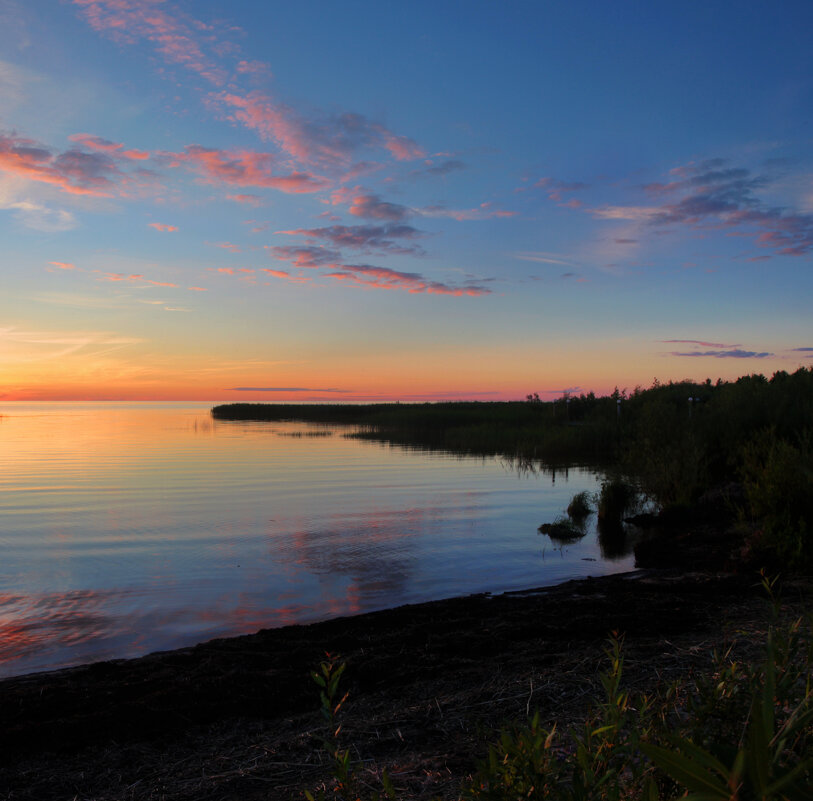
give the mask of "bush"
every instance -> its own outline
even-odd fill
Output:
[[[774,428],[759,431],[742,449],[740,469],[751,516],[763,530],[762,546],[773,554],[774,559],[801,568],[813,566],[813,452],[809,430],[800,435],[798,446],[778,437]]]

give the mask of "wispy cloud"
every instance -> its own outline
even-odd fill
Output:
[[[198,74],[214,85],[221,86],[226,82],[228,74],[217,62],[216,56],[205,54],[201,31],[207,31],[207,44],[214,47],[219,43],[210,33],[211,27],[193,18],[181,14],[180,9],[165,4],[163,0],[72,0],[93,29],[107,35],[119,44],[134,44],[140,39],[145,39],[153,44],[158,52],[167,62],[182,66]]]
[[[324,169],[345,170],[351,166],[354,154],[365,149],[378,148],[387,149],[398,161],[422,157],[424,153],[416,143],[407,137],[395,134],[381,124],[373,122],[362,114],[347,112],[330,115],[316,114],[308,118],[288,105],[276,102],[266,94],[255,92],[245,94],[223,92],[212,95],[211,101],[226,108],[230,117],[258,133],[261,138],[274,142],[289,156],[304,164],[317,165]]]
[[[0,209],[5,209],[13,212],[16,219],[25,226],[34,230],[51,233],[67,231],[75,228],[77,224],[75,216],[69,211],[51,208],[41,203],[20,199],[11,199],[0,187]]]
[[[565,258],[560,254],[540,251],[531,251],[529,252],[520,252],[512,254],[515,258],[526,261],[541,263],[545,263],[562,266],[575,266],[574,262]]]
[[[299,275],[293,275],[287,271],[268,268],[260,268],[260,271],[276,278],[286,280],[293,283],[297,283],[301,284],[305,283],[309,283],[313,280],[307,276]]]
[[[73,263],[56,261],[50,261],[49,264],[52,265],[61,270],[75,270],[76,266]]]
[[[731,349],[739,347],[735,344],[730,344],[716,343],[704,341],[687,339],[668,339],[666,340],[659,340],[663,343],[670,344],[688,344],[697,345],[703,347],[721,349]]]
[[[598,219],[631,221],[640,223],[642,232],[647,227],[661,231],[682,227],[723,231],[729,234],[750,237],[759,248],[771,253],[755,254],[750,259],[757,262],[772,255],[803,256],[813,252],[813,214],[775,205],[762,198],[779,179],[779,175],[768,171],[757,173],[748,168],[730,165],[725,159],[711,159],[679,166],[669,171],[669,181],[648,183],[640,188],[651,201],[645,205],[608,204],[583,209]]]
[[[374,250],[402,254],[423,255],[422,249],[417,246],[409,246],[402,244],[403,240],[413,240],[425,235],[420,231],[409,225],[392,223],[383,225],[365,225],[351,226],[337,225],[326,227],[307,229],[296,229],[276,232],[276,233],[323,240],[337,248],[346,247],[361,250]]]
[[[696,357],[745,359],[750,358],[767,358],[775,355],[769,352],[763,352],[749,351],[738,349],[732,349],[730,350],[715,350],[682,352],[670,352],[669,355],[680,357]]]
[[[581,182],[567,182],[554,179],[551,177],[543,177],[534,183],[531,188],[543,190],[551,200],[562,206],[573,208],[578,208],[583,205],[582,201],[569,196],[573,193],[583,191],[590,188],[589,184]]]
[[[0,362],[25,362],[63,358],[81,350],[98,355],[122,347],[142,343],[144,339],[122,336],[106,332],[82,331],[65,331],[31,330],[8,327],[0,329],[0,343],[5,343],[5,347],[0,348]]]
[[[327,179],[305,172],[297,171],[286,174],[274,174],[274,156],[269,153],[246,150],[229,151],[197,145],[185,146],[183,153],[160,153],[160,159],[170,167],[184,166],[197,173],[210,183],[219,183],[236,186],[255,186],[275,189],[287,193],[310,193],[326,188],[330,183]]]
[[[146,151],[142,151],[133,149],[126,149],[123,143],[117,143],[94,135],[83,133],[68,136],[69,140],[79,143],[88,149],[102,152],[113,158],[122,158],[139,161],[149,159],[150,153]]]
[[[411,175],[415,177],[426,176],[444,176],[454,172],[465,170],[467,165],[463,161],[456,159],[446,159],[437,163],[431,159],[425,160],[423,168],[412,171]]]
[[[239,245],[226,241],[224,242],[206,242],[207,245],[232,252],[233,253],[242,253],[241,249]]]
[[[263,201],[262,197],[258,195],[247,193],[243,193],[239,194],[227,194],[226,198],[231,201],[256,207],[262,205]]]
[[[179,230],[177,226],[154,222],[147,224],[151,227],[158,231],[163,232],[176,232]]]
[[[492,203],[484,202],[479,207],[471,209],[451,209],[438,205],[428,206],[415,210],[418,215],[429,217],[451,218],[460,221],[480,220],[492,218],[507,218],[517,216],[518,212],[495,208]]]
[[[342,258],[339,252],[318,246],[264,246],[268,253],[276,259],[288,262],[298,268],[316,268],[336,263]]]
[[[335,393],[344,393],[351,392],[351,390],[332,388],[286,387],[231,387],[223,391],[259,392],[312,392]]]
[[[341,269],[325,275],[338,281],[373,289],[396,290],[403,290],[413,294],[423,293],[456,296],[478,296],[490,294],[492,291],[481,285],[470,283],[459,286],[430,280],[418,273],[400,271],[369,265],[359,265],[341,264],[335,266]]]

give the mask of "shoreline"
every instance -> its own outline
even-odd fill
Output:
[[[309,674],[327,651],[340,655],[347,665],[343,686],[349,693],[346,730],[358,738],[357,749],[363,765],[384,765],[395,778],[433,790],[427,796],[414,787],[403,798],[431,797],[458,782],[483,754],[485,729],[521,715],[531,700],[546,712],[572,715],[591,696],[582,689],[601,667],[606,638],[614,630],[624,633],[631,679],[645,685],[707,657],[712,647],[721,645],[725,631],[757,629],[766,612],[756,576],[647,569],[495,595],[478,594],[259,632],[140,657],[24,675],[0,681],[0,713],[5,724],[0,733],[5,764],[0,769],[0,789],[13,799],[125,798],[296,798],[303,787],[313,787],[326,768],[318,763],[319,700]],[[788,583],[786,600],[810,608],[811,579]],[[224,751],[243,766],[230,772],[215,769]],[[461,709],[461,731],[441,733],[445,722],[456,714]],[[571,683],[546,697],[541,687],[556,687],[568,675]],[[579,703],[559,703],[573,692],[577,685]],[[683,648],[677,666],[669,667],[678,648]]]

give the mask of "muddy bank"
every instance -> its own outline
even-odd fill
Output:
[[[215,641],[180,650],[0,681],[0,755],[0,792],[8,799],[159,799],[294,798],[325,774],[316,745],[321,734],[318,701],[309,673],[328,650],[347,661],[345,688],[350,691],[345,728],[361,768],[373,772],[386,765],[409,798],[451,793],[484,751],[493,727],[536,706],[552,717],[578,714],[591,697],[590,685],[601,665],[603,644],[610,630],[622,632],[627,642],[629,680],[645,685],[705,660],[728,630],[760,632],[766,609],[754,575],[689,574],[673,571],[637,571],[632,574],[569,582],[554,588],[495,596],[475,595]],[[810,583],[794,582],[784,596],[799,608],[810,604]]]

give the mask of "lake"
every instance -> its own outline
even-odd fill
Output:
[[[591,517],[583,539],[563,547],[536,530],[562,513],[575,492],[597,488],[598,472],[587,468],[529,472],[500,459],[411,450],[346,437],[347,428],[296,423],[215,422],[208,413],[213,403],[0,403],[0,677],[191,645],[208,639],[476,592],[499,592],[555,584],[569,579],[633,569],[632,555],[602,548]]]

